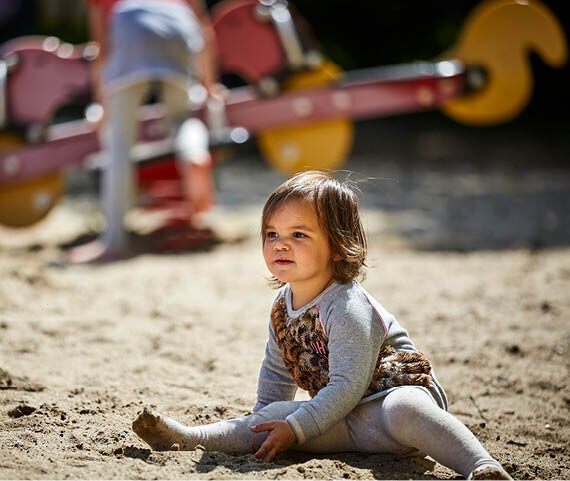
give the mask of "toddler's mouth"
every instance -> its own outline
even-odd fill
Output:
[[[284,259],[277,259],[275,262],[276,264],[281,265],[287,265],[293,263],[293,261]]]

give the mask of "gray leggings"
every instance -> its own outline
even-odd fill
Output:
[[[421,388],[411,387],[402,387],[391,392],[384,397],[359,405],[344,419],[319,436],[313,438],[300,445],[295,445],[290,449],[314,453],[352,452],[406,454],[418,451],[427,454],[440,463],[466,476],[482,465],[501,466],[489,454],[471,432],[456,418],[436,405],[431,395]],[[264,422],[284,419],[296,410],[302,401],[284,401],[273,403],[251,415],[207,425],[186,427],[168,418],[167,424],[183,438],[185,446],[202,445],[205,449],[233,453],[248,453],[263,443],[268,433],[254,433],[249,428]]]

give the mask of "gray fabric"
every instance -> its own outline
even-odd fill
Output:
[[[328,338],[329,360],[329,383],[311,400],[303,403],[286,418],[296,435],[299,445],[323,433],[344,418],[359,404],[383,397],[394,388],[363,398],[364,393],[369,385],[380,349],[384,343],[391,345],[398,351],[417,351],[406,330],[401,327],[394,317],[387,311],[357,282],[346,284],[334,283],[308,304],[297,310],[292,309],[291,290],[286,286],[276,297],[285,296],[288,316],[294,320],[312,306],[318,306],[321,321]],[[265,356],[260,372],[258,384],[256,412],[274,401],[293,400],[296,390],[293,379],[284,364],[270,323],[268,339]],[[447,410],[447,401],[445,393],[432,371],[434,383],[429,392],[439,407]]]
[[[426,453],[442,464],[453,469],[467,477],[474,470],[483,465],[501,467],[482,446],[476,438],[462,423],[438,406],[425,388],[414,386],[405,386],[392,391],[383,397],[360,405],[326,431],[302,444],[293,444],[291,450],[322,454],[344,452],[357,452],[375,454],[421,455]],[[274,402],[252,415],[206,425],[186,427],[168,418],[163,420],[169,431],[169,441],[178,443],[183,449],[192,450],[199,444],[209,451],[219,451],[227,453],[246,454],[255,451],[266,439],[268,432],[254,433],[250,428],[261,423],[286,419],[300,409],[307,402],[295,401]]]
[[[188,84],[190,76],[195,72],[193,55],[203,49],[204,41],[198,21],[189,7],[180,3],[149,0],[124,0],[116,4],[112,12],[110,22],[110,57],[104,73],[103,79],[106,89],[117,89],[143,80],[156,79],[166,79],[183,84]]]
[[[499,463],[491,457],[471,431],[456,418],[449,413],[435,406],[429,397],[424,395],[420,389],[413,387],[402,387],[389,394],[380,402],[369,403],[370,407],[365,414],[364,419],[369,423],[374,419],[374,427],[379,426],[382,432],[401,446],[411,446],[428,455],[441,464],[450,468],[467,477],[477,468],[484,465],[497,467],[502,469]],[[374,436],[374,431],[370,425],[367,430]],[[359,452],[364,448],[359,445]]]

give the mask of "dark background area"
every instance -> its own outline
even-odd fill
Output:
[[[300,14],[309,22],[325,54],[345,70],[422,60],[431,60],[453,45],[469,12],[480,2],[476,0],[443,0],[427,2],[408,0],[375,1],[370,0],[297,0],[293,2]],[[81,0],[63,0],[47,2],[43,0],[1,0],[0,5],[0,18],[7,18],[0,26],[0,43],[16,36],[32,34],[55,35],[68,42],[79,43],[88,41],[88,32],[85,19],[84,4]],[[560,69],[554,69],[547,65],[535,54],[530,54],[535,80],[535,91],[532,100],[523,114],[514,121],[539,125],[568,124],[567,108],[570,104],[567,90],[570,83],[570,68],[568,64]],[[543,0],[544,4],[552,10],[561,22],[567,34],[570,30],[569,2],[565,0]],[[206,0],[210,9],[220,1]]]
[[[370,1],[362,0],[351,2],[344,0],[318,1],[310,0],[299,0],[294,3],[311,25],[326,54],[346,70],[372,66],[433,59],[452,46],[458,37],[464,21],[472,9],[481,2],[474,0],[417,2],[413,0],[391,1]],[[518,117],[517,122],[556,123],[568,124],[568,116],[563,105],[570,106],[568,90],[570,83],[570,69],[567,63],[562,69],[554,69],[544,63],[536,54],[530,53],[535,82],[534,97],[522,116]],[[570,30],[570,3],[566,1],[543,1],[560,20],[568,38]]]

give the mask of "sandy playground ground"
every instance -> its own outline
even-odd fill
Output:
[[[267,465],[250,456],[232,456],[215,452],[152,452],[130,431],[131,420],[146,405],[188,424],[206,423],[248,413],[254,403],[257,373],[264,351],[269,307],[275,293],[265,285],[257,228],[263,197],[284,179],[246,149],[216,170],[219,202],[214,218],[222,241],[208,250],[171,255],[144,253],[128,260],[100,266],[68,266],[61,262],[62,247],[97,228],[99,220],[91,192],[85,192],[85,179],[70,184],[70,194],[43,223],[22,231],[0,230],[0,478],[252,479],[461,479],[455,473],[428,459],[350,453],[316,457],[297,453],[285,453]],[[419,119],[363,124],[357,131],[356,148],[346,168],[371,179],[361,184],[366,223],[370,232],[370,268],[364,285],[406,326],[419,349],[428,354],[450,399],[450,411],[462,420],[516,479],[570,479],[570,393],[568,384],[570,343],[570,176],[567,139],[515,130],[483,130],[474,135],[470,129],[447,126],[426,128]]]

